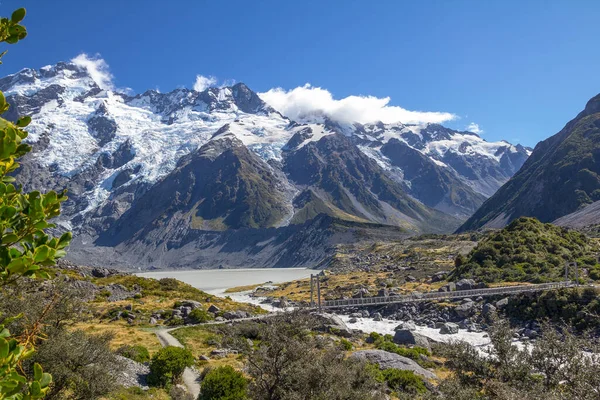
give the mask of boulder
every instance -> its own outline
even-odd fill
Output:
[[[394,331],[403,330],[407,330],[412,331],[416,330],[416,326],[414,322],[412,321],[404,321],[406,322],[401,322],[399,325],[394,328]]]
[[[456,289],[457,291],[468,290],[474,289],[476,287],[476,283],[474,280],[470,279],[462,279],[457,282],[456,283]]]
[[[342,320],[338,316],[334,314],[322,313],[312,313],[319,321],[321,325],[317,327],[317,330],[324,332],[328,332],[336,334],[343,337],[352,337],[352,332]]]
[[[230,320],[247,318],[251,315],[250,314],[244,311],[239,310],[237,311],[232,311],[226,312],[222,315],[226,320]]]
[[[496,302],[496,307],[497,309],[501,309],[507,306],[509,301],[509,297],[502,299]]]
[[[392,368],[400,370],[411,371],[427,379],[437,379],[436,375],[422,367],[414,361],[410,359],[394,353],[387,352],[383,350],[362,350],[354,353],[350,356],[350,359],[359,360],[378,365],[380,369],[387,369]]]
[[[211,304],[207,311],[212,313],[216,313],[220,312],[220,309],[216,306]]]
[[[415,346],[422,347],[430,350],[430,344],[428,339],[424,336],[407,329],[401,329],[396,331],[393,340],[393,342],[400,345]]]
[[[192,300],[182,300],[181,303],[183,307],[188,307],[192,309],[202,308],[202,304],[200,302]]]
[[[382,321],[383,318],[381,314],[377,312],[373,314],[372,317],[374,321]]]
[[[458,325],[454,323],[446,322],[441,327],[439,333],[442,334],[455,334],[459,332],[459,327]]]
[[[436,273],[431,277],[431,282],[433,283],[437,282],[442,281],[448,276],[448,271],[440,271]]]
[[[497,312],[497,308],[492,304],[491,303],[487,303],[483,305],[482,311],[482,315],[487,318],[491,317],[492,316]]]
[[[417,280],[414,276],[410,275],[409,275],[405,278],[407,282],[415,282]]]
[[[457,315],[461,318],[465,318],[469,317],[474,314],[475,308],[475,303],[471,301],[472,302],[467,302],[460,305],[455,308],[455,311]]]
[[[110,276],[110,272],[108,269],[104,268],[93,268],[91,272],[92,276],[98,278],[106,278],[106,277]]]

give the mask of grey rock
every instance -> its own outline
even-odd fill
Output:
[[[482,315],[487,318],[492,316],[497,312],[497,308],[492,304],[491,303],[487,303],[483,305],[482,310]]]
[[[204,355],[200,355],[199,358],[200,360],[204,361],[208,361],[211,359],[208,356]]]
[[[456,289],[457,291],[468,290],[474,289],[476,285],[475,281],[471,279],[462,279],[457,282],[456,283]]]
[[[404,321],[406,322],[401,322],[399,325],[394,328],[394,331],[403,330],[407,330],[412,331],[416,330],[416,324],[412,321]]]
[[[322,313],[311,313],[320,321],[321,325],[316,329],[324,332],[330,332],[335,333],[343,337],[352,337],[352,332],[342,320],[338,316],[334,314]]]
[[[152,317],[151,317],[149,321],[150,324],[152,325],[156,325],[158,322],[156,318]]]
[[[147,381],[147,378],[150,372],[149,366],[119,355],[115,355],[116,359],[119,365],[115,367],[111,373],[120,386],[128,387],[138,387],[145,390],[149,389]]]
[[[400,329],[395,332],[393,340],[394,343],[402,345],[415,346],[422,347],[430,350],[430,345],[429,341],[426,337],[414,332],[407,329]]]
[[[192,300],[182,300],[181,303],[183,307],[187,307],[193,309],[201,308],[202,306],[202,304],[200,302]]]
[[[509,297],[502,299],[496,302],[496,307],[497,309],[501,309],[507,306],[509,302]]]
[[[455,308],[455,311],[460,318],[466,318],[474,314],[475,310],[475,304],[477,303],[471,302],[467,302],[460,305]]]
[[[459,332],[459,327],[457,324],[448,322],[442,325],[440,329],[440,334],[455,334]]]
[[[208,307],[208,312],[215,313],[221,312],[220,311],[220,309],[216,306],[211,304],[209,308]]]
[[[237,311],[232,311],[226,312],[222,315],[226,320],[230,320],[247,318],[251,315],[250,314],[244,311],[239,310]]]
[[[407,371],[411,371],[427,379],[437,379],[436,375],[422,367],[414,361],[408,358],[392,353],[381,350],[362,350],[354,353],[350,356],[350,359],[365,361],[369,363],[377,364],[380,369],[387,369],[392,368]]]
[[[432,276],[431,281],[433,283],[437,282],[442,281],[447,277],[449,272],[447,271],[439,271]]]
[[[383,318],[381,314],[377,312],[372,315],[374,321],[382,321]]]

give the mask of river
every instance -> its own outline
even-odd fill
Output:
[[[274,284],[306,278],[319,272],[311,269],[295,268],[270,268],[268,269],[228,269],[206,270],[170,271],[149,272],[136,274],[143,277],[159,279],[168,277],[178,279],[206,292],[219,296],[226,296],[225,290],[229,288],[251,285],[255,285],[270,282]],[[416,331],[436,341],[462,340],[470,343],[478,347],[486,347],[489,343],[489,337],[485,332],[473,333],[462,330],[457,334],[441,335],[438,329],[423,327],[417,327]],[[346,315],[339,315],[350,328],[360,330],[366,333],[375,331],[381,334],[392,334],[399,321],[388,320],[376,321],[370,318],[360,318],[355,322],[350,322],[350,318]],[[259,305],[268,311],[281,311],[281,309],[275,309],[269,304],[261,304],[261,299],[250,296],[251,291],[227,294],[235,301]]]

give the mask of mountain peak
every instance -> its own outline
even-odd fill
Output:
[[[600,112],[600,93],[592,98],[588,101],[584,110],[584,114],[589,115],[594,114]]]

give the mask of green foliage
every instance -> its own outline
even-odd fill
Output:
[[[475,399],[496,400],[517,399],[556,400],[561,399],[594,400],[598,398],[598,389],[600,385],[600,351],[597,340],[575,335],[564,325],[554,326],[542,324],[542,335],[527,347],[520,349],[512,343],[514,333],[506,321],[499,321],[490,330],[491,346],[484,353],[463,341],[438,347],[439,355],[446,359],[445,365],[452,373],[448,378],[441,382],[437,389],[441,392],[434,399]]]
[[[29,358],[33,355],[34,351],[32,347],[22,343],[16,339],[10,337],[10,332],[6,329],[4,325],[0,325],[0,399],[38,399],[43,398],[48,391],[52,378],[50,374],[44,373],[42,368],[39,364],[35,363],[33,367],[33,379],[29,381],[19,373],[18,367],[21,362]],[[26,396],[21,396],[24,391]]]
[[[596,263],[594,249],[587,237],[583,234],[550,224],[544,224],[533,218],[522,217],[514,221],[502,230],[488,234],[468,256],[466,260],[457,263],[452,275],[452,279],[473,278],[486,282],[513,281],[540,283],[564,279],[564,266],[566,262],[578,261],[581,267],[595,267]]]
[[[159,280],[160,288],[165,291],[170,291],[177,290],[179,287],[179,282],[177,279],[171,278],[163,278]]]
[[[353,343],[348,340],[343,338],[340,340],[340,344],[343,350],[344,349],[346,351],[351,351],[353,348]]]
[[[147,348],[141,345],[124,345],[117,349],[116,353],[124,357],[128,358],[137,362],[144,363],[150,360],[150,356]]]
[[[172,383],[176,383],[180,380],[185,368],[193,365],[194,361],[194,357],[190,351],[182,348],[171,346],[160,349],[152,358],[150,365],[149,383],[155,386],[165,386]]]
[[[423,380],[412,371],[400,370],[391,368],[383,371],[382,372],[384,379],[390,389],[399,392],[404,392],[412,394],[424,394],[427,390]]]
[[[66,200],[65,192],[57,193],[53,191],[43,194],[37,191],[23,193],[20,187],[14,185],[15,178],[9,175],[19,167],[18,159],[30,151],[31,147],[22,141],[29,135],[24,129],[31,121],[31,117],[21,117],[15,124],[0,117],[0,288],[4,288],[22,277],[47,278],[48,274],[42,268],[54,264],[57,258],[64,256],[71,237],[71,233],[65,233],[59,238],[52,237],[45,233],[46,229],[55,228],[47,221],[60,215],[60,203]],[[48,391],[52,379],[38,364],[34,364],[32,378],[27,379],[19,372],[22,362],[33,355],[35,341],[39,328],[34,327],[20,340],[13,338],[5,327],[0,326],[0,399],[34,399],[43,398]],[[27,12],[22,8],[13,12],[11,18],[0,18],[0,42],[14,44],[26,37],[27,33],[26,28],[20,24]],[[0,92],[0,115],[9,109],[4,94]]]
[[[51,329],[44,332],[48,339],[41,342],[33,356],[32,360],[44,366],[52,376],[53,382],[48,393],[48,398],[67,398],[75,400],[96,399],[108,393],[116,388],[117,384],[114,373],[122,368],[121,364],[110,350],[109,343],[112,338],[112,334],[90,335],[80,330],[71,331],[64,329]],[[31,369],[27,364],[26,370]]]
[[[243,374],[237,371],[230,366],[224,366],[209,370],[202,381],[201,392],[197,400],[243,400],[247,398],[247,389],[248,383]]]
[[[507,316],[513,318],[526,321],[531,320],[543,321],[548,320],[555,322],[564,322],[581,332],[592,329],[600,332],[600,296],[595,289],[573,290],[564,289],[560,290],[548,291],[534,296],[522,295],[511,297],[511,298],[505,310]]]
[[[197,308],[195,309],[194,309],[190,312],[189,317],[194,323],[204,323],[209,321],[212,319],[212,315],[205,310],[201,308]]]

